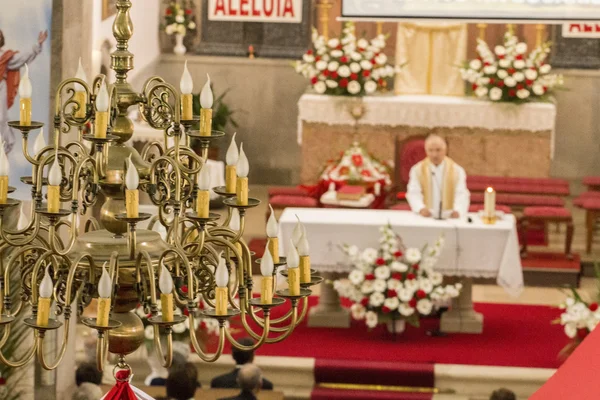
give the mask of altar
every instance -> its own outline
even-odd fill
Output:
[[[400,235],[405,246],[420,248],[427,244],[432,244],[443,234],[445,241],[439,260],[434,269],[446,276],[462,278],[463,289],[459,297],[454,301],[450,311],[443,315],[441,325],[443,332],[481,333],[483,326],[483,316],[474,311],[472,305],[472,278],[484,278],[493,279],[511,295],[518,296],[524,287],[515,216],[505,215],[493,225],[484,224],[477,214],[469,214],[470,221],[461,219],[439,220],[425,218],[407,211],[334,209],[287,208],[280,217],[281,244],[288,244],[298,217],[305,227],[311,251],[311,265],[328,279],[342,276],[352,269],[340,247],[345,244],[357,246],[362,249],[368,247],[378,248],[379,228],[389,223],[396,234]],[[311,313],[308,322],[310,326],[349,326],[349,315],[341,306],[330,281],[321,286],[320,304]]]
[[[468,174],[493,176],[548,177],[554,152],[556,107],[553,103],[532,102],[525,104],[497,103],[464,97],[424,95],[381,95],[356,98],[310,94],[302,95],[298,103],[299,110],[297,140],[301,146],[302,160],[301,180],[303,184],[314,183],[326,162],[337,157],[340,151],[347,149],[356,140],[364,144],[367,150],[381,160],[394,160],[396,143],[410,138],[435,133],[446,138],[449,148],[449,155],[466,170]]]

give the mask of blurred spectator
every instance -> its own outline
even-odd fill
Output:
[[[496,390],[491,394],[490,400],[515,400],[517,399],[515,393],[507,389],[503,388]]]
[[[197,371],[194,364],[188,362],[184,364],[170,369],[168,377],[166,381],[166,388],[167,398],[171,400],[188,400],[193,399],[197,387],[199,386],[197,378]]]
[[[252,364],[254,357],[254,351],[250,351],[240,350],[232,346],[232,356],[236,363],[236,368],[229,373],[215,377],[211,382],[211,388],[240,388],[237,379],[241,367],[247,364]],[[262,377],[262,390],[273,390],[273,384],[268,380]],[[254,346],[254,341],[250,338],[243,338],[238,341],[242,346]]]
[[[236,397],[224,398],[220,400],[255,400],[257,399],[256,395],[260,392],[263,381],[262,375],[260,369],[254,365],[249,363],[242,366],[239,370],[237,376],[237,383],[242,390]]]
[[[148,358],[148,363],[151,369],[151,373],[146,377],[144,382],[146,386],[164,386],[166,382],[170,370],[183,366],[187,362],[190,352],[189,345],[183,342],[173,341],[173,357],[171,366],[168,370],[161,365],[161,363],[156,354],[150,354]]]
[[[98,371],[95,364],[89,363],[83,363],[76,369],[75,378],[77,387],[72,397],[72,400],[97,400],[102,397],[103,393],[99,385],[102,383],[102,372]]]

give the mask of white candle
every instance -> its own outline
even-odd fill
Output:
[[[493,188],[489,187],[488,187],[485,192],[484,199],[484,216],[490,218],[494,217],[495,215],[495,203],[496,193]]]

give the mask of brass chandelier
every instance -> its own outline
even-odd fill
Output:
[[[252,255],[243,238],[246,211],[261,202],[247,196],[247,165],[243,151],[239,153],[238,168],[237,184],[230,186],[232,168],[227,168],[228,186],[212,189],[224,198],[228,216],[222,224],[218,224],[219,215],[208,212],[205,166],[209,149],[225,134],[210,130],[211,110],[203,107],[201,117],[191,115],[191,92],[182,81],[182,94],[160,77],[152,77],[145,82],[141,93],[135,92],[127,81],[127,74],[133,67],[133,54],[128,51],[128,42],[134,32],[129,13],[131,0],[118,0],[113,32],[117,45],[111,56],[111,67],[116,73],[116,83],[107,86],[103,75],[96,76],[91,86],[77,77],[62,81],[57,89],[53,144],[47,147],[37,141],[33,155],[28,152],[28,135],[44,125],[30,120],[30,84],[26,80],[21,83],[21,119],[8,124],[21,132],[23,153],[32,167],[32,176],[20,179],[31,186],[31,220],[25,228],[14,230],[2,226],[2,218],[21,203],[2,194],[10,191],[7,180],[0,177],[0,289],[4,298],[0,320],[0,362],[12,367],[21,367],[36,357],[44,369],[53,370],[60,364],[69,343],[69,325],[73,316],[72,303],[77,300],[79,316],[94,298],[98,298],[98,318],[82,318],[80,322],[98,331],[96,362],[101,371],[109,352],[120,356],[115,368],[130,369],[124,358],[144,342],[144,324],[133,311],[141,303],[151,315],[148,320],[154,331],[154,345],[163,366],[170,366],[172,359],[172,326],[188,319],[191,344],[202,361],[213,362],[221,356],[226,338],[236,348],[248,350],[286,339],[306,315],[309,287],[323,281],[310,269],[306,236],[300,224],[288,248],[287,259],[278,255],[277,229],[271,222],[269,248],[260,262],[263,278],[260,298],[252,298]],[[20,360],[8,360],[1,351],[10,339],[12,325],[29,309],[32,314],[23,320],[33,331],[34,343]],[[126,143],[133,135],[133,124],[127,116],[128,109],[136,104],[148,125],[164,132],[164,142],[149,142],[140,153]],[[196,336],[194,318],[216,318],[219,324],[219,340],[216,354],[204,354]],[[63,323],[49,314],[52,302],[56,315],[64,316],[64,335],[55,360],[48,360],[43,346],[46,332],[61,327]],[[251,348],[239,344],[232,336],[225,321],[238,314],[245,331],[257,341]],[[99,223],[91,216],[79,231],[79,215],[86,215],[101,193],[105,196]],[[138,190],[145,191],[157,209],[156,215],[138,212]],[[289,289],[275,291],[277,269],[288,264],[281,274],[288,277]],[[290,299],[291,308],[281,317],[270,319],[271,309],[286,303]],[[74,130],[78,130],[78,140],[62,144],[61,137]],[[164,225],[167,232],[165,241],[151,227],[156,224]],[[19,287],[10,287],[10,279],[17,271],[20,276]],[[201,152],[199,157],[190,146],[191,139],[199,143]],[[5,155],[0,154],[0,175],[7,165]],[[20,296],[21,302],[12,305],[11,296],[15,290]],[[175,307],[189,311],[186,316],[172,314]],[[211,307],[198,311],[200,297]],[[137,224],[149,221],[148,229],[138,229]],[[85,127],[92,125],[93,129],[87,134]],[[161,333],[167,347],[161,346]]]

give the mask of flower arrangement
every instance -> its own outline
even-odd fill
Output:
[[[477,49],[478,57],[467,63],[461,70],[462,79],[469,83],[468,89],[472,95],[478,98],[499,102],[525,102],[535,100],[543,100],[551,93],[552,89],[563,85],[563,76],[556,74],[551,74],[551,65],[545,62],[550,51],[550,43],[545,43],[535,49],[527,56],[527,44],[519,41],[513,33],[507,32],[504,36],[504,43],[495,47],[493,52],[485,41],[478,39]]]
[[[414,326],[418,326],[420,317],[429,315],[439,306],[446,303],[449,299],[457,297],[462,287],[460,283],[452,285],[443,285],[443,275],[433,270],[444,243],[443,237],[439,238],[433,246],[426,246],[423,251],[416,248],[405,248],[400,239],[393,231],[390,225],[380,227],[380,249],[369,248],[359,251],[357,246],[344,245],[343,250],[354,266],[347,280],[336,280],[333,285],[340,295],[352,301],[351,311],[354,319],[364,320],[369,328],[373,328],[381,322],[402,319]]]
[[[386,45],[386,39],[385,35],[379,35],[370,41],[364,38],[358,39],[355,35],[355,27],[353,23],[346,23],[341,37],[327,40],[314,29],[312,38],[313,48],[308,50],[303,56],[302,60],[295,62],[295,71],[310,80],[313,89],[320,94],[358,96],[372,94],[386,86],[386,79],[393,77],[398,70],[388,63],[388,58],[383,51]]]
[[[164,22],[162,26],[166,34],[169,35],[178,34],[183,35],[187,34],[187,30],[196,30],[196,24],[193,18],[193,2],[189,0],[181,0],[181,2],[172,0],[168,1],[168,5],[165,11]]]

